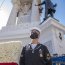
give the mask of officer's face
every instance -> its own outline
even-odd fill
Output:
[[[32,39],[36,39],[39,38],[40,32],[38,30],[34,29],[32,31],[31,29],[31,34],[30,38]]]

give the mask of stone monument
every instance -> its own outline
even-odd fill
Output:
[[[40,25],[39,25],[41,21],[40,19],[39,6],[36,7],[35,4],[37,4],[41,3],[41,0],[12,0],[13,7],[10,15],[6,26],[4,28],[3,26],[1,30],[0,31],[0,43],[4,42],[19,41],[21,42],[22,46],[26,46],[25,45],[31,42],[29,35],[30,37],[30,28],[35,27],[39,27],[41,30],[41,34],[40,39],[39,39],[41,43],[47,46],[48,46],[48,48],[52,56],[54,55],[52,54],[56,54],[60,55],[65,54],[64,49],[65,51],[65,43],[64,45],[65,41],[65,37],[64,39],[65,31],[65,26],[59,23],[58,20],[55,19],[51,17],[45,20],[45,22]]]
[[[30,28],[34,26],[38,26],[40,22],[40,16],[39,12],[38,7],[35,6],[35,4],[37,4],[41,2],[41,0],[40,1],[38,0],[23,0],[25,1],[21,0],[12,0],[13,7],[11,11],[11,13],[9,17],[8,21],[5,27],[2,27],[2,30],[0,30],[0,42],[9,41],[13,41],[20,40],[24,43],[25,42],[26,44],[29,43],[30,41],[28,43],[29,38],[30,30]],[[25,41],[23,40],[27,40]]]

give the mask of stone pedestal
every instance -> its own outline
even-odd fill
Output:
[[[30,37],[30,30],[31,28],[39,25],[38,23],[30,24],[32,23],[24,23],[24,24],[13,26],[9,26],[11,27],[7,26],[2,28],[2,30],[0,30],[0,42],[4,42],[15,41],[20,41],[24,44],[22,45],[25,45],[31,42]]]
[[[59,23],[60,22],[52,18],[48,18],[45,22],[40,25],[40,27],[42,30],[40,38],[40,42],[47,46],[50,51],[51,54],[56,54],[60,55],[65,54],[64,49],[65,51],[65,37],[64,39],[65,31],[65,26]]]
[[[64,49],[65,51],[65,37],[64,39],[65,31],[65,26],[64,26],[61,24],[56,20],[50,17],[51,18],[49,18],[40,25],[38,24],[40,23],[33,23],[35,24],[29,23],[25,23],[23,26],[23,24],[18,26],[14,26],[13,28],[13,26],[8,28],[9,27],[3,27],[1,31],[0,29],[0,42],[4,42],[15,41],[21,41],[23,46],[27,44],[31,43],[31,40],[29,36],[30,36],[30,28],[35,27],[35,26],[40,28],[42,31],[41,30],[40,40],[39,38],[40,43],[41,43],[47,46],[51,54],[51,55],[56,54],[60,55],[65,54]]]

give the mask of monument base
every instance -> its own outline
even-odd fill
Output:
[[[45,22],[41,24],[40,27],[42,31],[41,34],[40,38],[40,42],[47,46],[50,51],[51,54],[54,55],[52,54],[56,54],[60,55],[65,54],[64,49],[65,51],[65,36],[64,38],[65,32],[65,26],[59,23],[58,20],[54,19],[50,17],[51,18],[49,18],[45,21],[43,21]]]
[[[41,30],[41,34],[39,39],[40,43],[41,43],[47,46],[51,54],[51,55],[56,54],[61,55],[65,54],[64,49],[65,51],[65,36],[64,38],[65,32],[65,26],[64,26],[61,24],[56,20],[50,17],[51,18],[48,18],[45,22],[40,25],[38,24],[40,23],[28,23],[22,24],[22,27],[21,25],[17,26],[13,26],[7,27],[7,26],[3,28],[2,29],[0,32],[0,42],[4,42],[17,41],[21,41],[22,42],[22,46],[26,46],[24,45],[31,43],[30,34],[30,28],[35,27],[35,26],[40,28]]]

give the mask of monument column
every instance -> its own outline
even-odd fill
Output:
[[[38,6],[35,6],[35,4],[38,4],[38,0],[33,0],[32,7],[32,9],[31,20],[32,23],[37,22],[41,21],[40,20],[40,17],[39,10]]]
[[[12,26],[16,25],[16,20],[17,14],[19,7],[19,6],[18,2],[14,2],[14,0],[11,2],[13,3],[13,7],[10,15],[7,23],[7,26]]]

